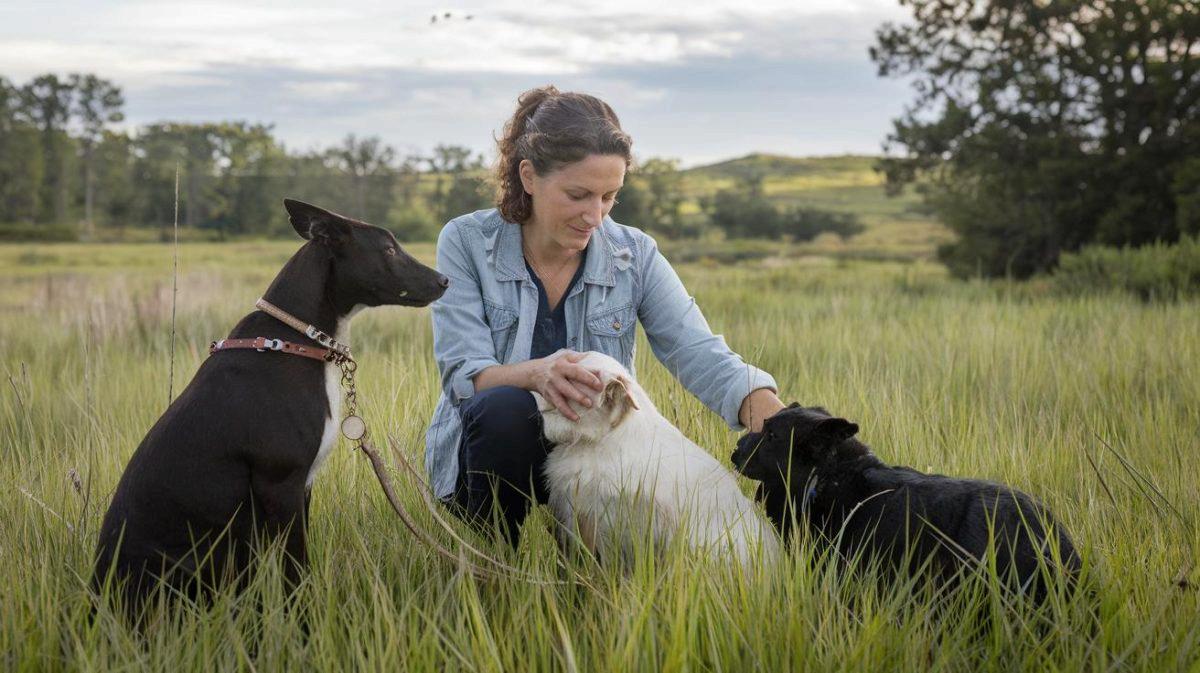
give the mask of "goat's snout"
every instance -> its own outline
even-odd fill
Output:
[[[448,277],[444,275],[439,275],[437,283],[440,287],[444,289],[449,287],[450,281]]]

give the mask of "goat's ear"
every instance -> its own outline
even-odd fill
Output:
[[[618,376],[607,383],[601,397],[601,407],[609,412],[610,427],[616,427],[630,411],[640,409],[630,387],[630,382],[624,376]]]
[[[824,437],[838,441],[844,441],[856,435],[859,429],[858,425],[842,418],[833,417],[821,421],[813,431]]]
[[[315,240],[327,244],[339,244],[349,238],[351,231],[349,222],[344,218],[334,213],[313,205],[293,199],[284,199],[284,205],[289,215],[290,222],[298,234],[306,240]]]

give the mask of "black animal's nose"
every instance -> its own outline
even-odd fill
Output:
[[[443,275],[440,275],[438,281],[439,287],[446,288],[449,286],[450,282],[449,278]]]

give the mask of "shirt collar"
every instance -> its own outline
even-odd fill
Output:
[[[587,247],[583,277],[585,283],[609,287],[615,286],[615,268],[619,266],[624,270],[629,266],[631,255],[629,248],[615,249],[606,233],[612,222],[607,216],[601,226],[592,234]],[[491,236],[485,239],[485,247],[495,267],[497,279],[502,281],[531,280],[525,265],[522,247],[522,231],[520,225],[504,221]]]

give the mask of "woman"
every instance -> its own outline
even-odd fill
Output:
[[[640,320],[655,355],[684,386],[735,429],[760,430],[763,419],[783,408],[773,377],[745,363],[712,330],[651,237],[636,229],[617,224],[608,217],[632,159],[631,142],[610,106],[590,95],[560,91],[550,86],[523,93],[499,143],[498,208],[464,215],[449,222],[438,237],[437,268],[451,280],[447,292],[433,307],[434,348],[444,390],[427,434],[426,462],[435,494],[472,522],[498,520],[514,546],[531,501],[546,502],[541,468],[551,448],[544,439],[532,391],[538,392],[574,421],[570,400],[586,406],[600,388],[599,378],[578,363],[580,351],[596,350],[612,356],[633,372],[635,322]]]

